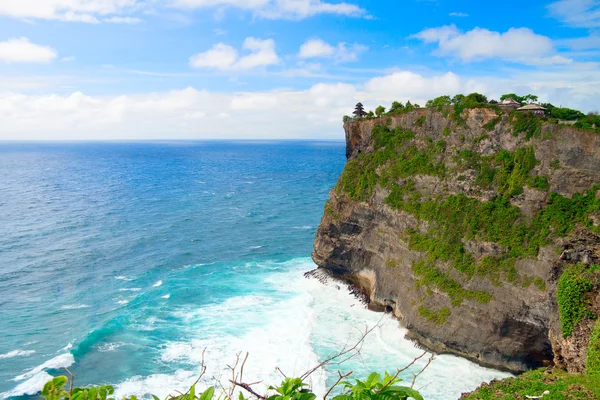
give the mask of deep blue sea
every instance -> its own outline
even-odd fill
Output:
[[[204,350],[208,371],[200,384],[211,385],[216,378],[226,382],[227,365],[233,363],[238,352],[250,352],[245,371],[247,381],[279,382],[278,366],[289,376],[301,374],[381,320],[381,325],[368,337],[360,356],[312,375],[311,383],[321,395],[337,369],[352,370],[357,378],[372,370],[396,370],[422,352],[404,338],[404,331],[394,319],[369,311],[340,285],[303,278],[303,273],[316,267],[310,259],[314,235],[322,214],[324,204],[345,163],[343,142],[281,142],[43,143],[0,143],[0,398],[33,396],[51,375],[62,374],[60,367],[70,367],[78,385],[111,383],[116,386],[118,396],[130,394],[163,396],[185,388],[196,379]],[[506,375],[451,356],[439,356],[415,384],[430,399],[451,399],[483,382]],[[424,364],[418,363],[403,375],[408,381]]]

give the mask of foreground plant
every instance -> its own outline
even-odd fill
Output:
[[[346,344],[342,350],[330,356],[298,377],[287,377],[278,367],[277,370],[285,377],[280,385],[267,387],[272,394],[260,394],[251,387],[261,382],[247,383],[243,379],[244,368],[249,354],[238,353],[235,362],[228,367],[231,373],[228,385],[223,385],[219,380],[217,383],[221,391],[215,400],[250,400],[244,396],[244,391],[256,400],[315,400],[316,396],[307,381],[312,374],[328,365],[339,365],[359,355],[363,344],[367,336],[380,325],[381,321],[376,325],[364,331],[356,343],[352,345]],[[402,381],[398,376],[423,358],[428,352],[424,352],[403,368],[397,370],[393,376],[386,371],[382,380],[380,373],[372,373],[363,381],[357,379],[352,383],[346,379],[354,372],[338,372],[339,378],[325,393],[322,400],[423,400],[422,396],[413,387],[417,379],[428,367],[434,359],[433,353],[419,373],[414,373],[410,387],[396,385]],[[110,385],[73,388],[74,376],[68,369],[64,368],[70,376],[70,380],[65,376],[57,376],[45,384],[41,394],[45,400],[114,400],[114,388]],[[196,392],[196,386],[207,370],[203,351],[199,377],[187,392],[167,396],[165,400],[212,400],[215,396],[215,386],[210,386],[202,392]],[[135,395],[121,400],[138,400]],[[151,395],[154,400],[160,400],[157,396]]]

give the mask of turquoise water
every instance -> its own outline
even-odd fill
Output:
[[[277,382],[282,376],[274,369],[278,366],[288,375],[301,374],[359,334],[361,329],[381,322],[357,357],[340,366],[332,366],[311,376],[313,386],[322,393],[337,369],[354,370],[357,377],[371,370],[396,370],[421,352],[405,339],[398,322],[367,310],[341,286],[304,278],[303,273],[315,267],[309,257],[324,203],[345,163],[343,142],[175,142],[153,143],[0,144],[0,384],[0,398],[34,395],[49,377],[61,373],[60,367],[70,367],[79,385],[109,383],[116,386],[118,395],[155,393],[162,396],[184,388],[196,379],[204,348],[208,370],[201,384],[213,384],[215,379],[226,381],[224,374],[238,352],[250,352],[246,373],[248,381]],[[453,398],[487,380],[507,375],[480,367],[459,358],[440,355],[415,385],[432,399]],[[404,376],[408,379],[423,365],[417,365]]]

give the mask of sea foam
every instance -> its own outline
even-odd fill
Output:
[[[4,359],[22,356],[27,356],[32,354],[35,353],[35,350],[26,350],[16,349],[18,350],[13,350],[9,352],[4,354],[0,354],[0,359]]]
[[[262,263],[265,265],[244,265],[248,268],[273,270],[265,275],[261,295],[245,295],[231,297],[223,302],[194,309],[177,310],[171,314],[188,328],[187,340],[168,342],[161,348],[161,361],[167,364],[190,366],[172,375],[156,374],[146,377],[135,377],[119,384],[118,395],[144,395],[155,391],[163,396],[185,388],[193,379],[204,357],[207,368],[206,377],[215,377],[225,384],[229,375],[228,365],[234,364],[238,353],[249,352],[249,357],[244,369],[245,382],[263,381],[254,388],[260,392],[265,392],[268,385],[282,381],[276,366],[288,376],[298,376],[316,366],[325,358],[357,342],[367,329],[374,328],[361,347],[360,354],[340,365],[333,365],[315,371],[308,380],[317,396],[322,396],[335,378],[338,369],[345,371],[354,370],[356,378],[363,378],[371,371],[394,371],[407,365],[424,351],[405,338],[406,330],[400,327],[399,322],[388,314],[375,313],[367,309],[361,301],[350,294],[345,284],[332,280],[324,284],[315,279],[305,279],[302,273],[315,267],[310,259],[302,258],[283,263]],[[459,397],[460,393],[472,390],[484,381],[506,377],[511,375],[478,366],[464,359],[447,355],[438,356],[416,382],[416,386],[426,398],[439,399]],[[425,365],[427,356],[403,373],[401,377],[407,382]],[[211,378],[205,378],[201,382],[204,386],[215,384]]]

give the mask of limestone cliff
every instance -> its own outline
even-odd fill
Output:
[[[348,162],[335,188],[331,191],[314,245],[313,258],[316,264],[357,285],[369,297],[372,307],[394,313],[409,330],[409,336],[434,351],[457,354],[486,365],[517,372],[554,362],[573,371],[582,371],[585,366],[585,354],[595,315],[600,315],[599,272],[588,268],[600,260],[600,198],[600,135],[553,123],[528,115],[510,115],[492,107],[461,110],[419,109],[402,114],[345,123]],[[575,315],[573,331],[568,335],[562,332],[557,299],[557,282],[564,268],[576,264],[593,277],[593,288],[584,290],[584,308],[591,310]]]

